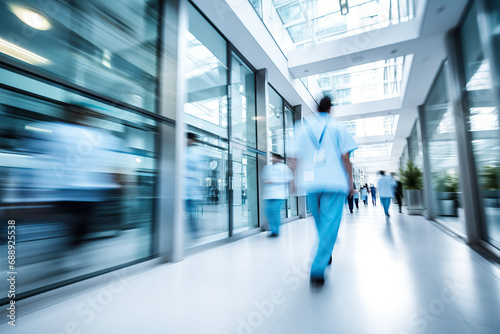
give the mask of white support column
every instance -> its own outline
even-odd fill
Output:
[[[156,211],[157,215],[156,234],[158,245],[157,249],[160,260],[164,262],[181,260],[183,251],[184,221],[183,194],[184,153],[186,145],[184,116],[185,90],[185,84],[183,66],[185,51],[184,34],[188,27],[186,7],[187,0],[167,0],[163,2],[164,9],[162,15],[162,37],[163,43],[161,51],[160,94],[160,106],[159,113],[175,121],[175,128],[168,124],[160,124],[160,159],[158,185],[158,197]]]

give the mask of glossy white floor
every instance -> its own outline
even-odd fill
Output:
[[[4,324],[0,326],[0,333],[71,333],[220,334],[244,333],[303,334],[337,333],[341,334],[466,333],[491,334],[500,333],[500,269],[484,259],[460,241],[455,239],[421,217],[412,217],[394,212],[390,223],[386,223],[380,208],[361,207],[359,212],[345,214],[339,240],[334,251],[334,262],[328,273],[325,287],[318,291],[310,289],[308,278],[308,261],[315,238],[314,221],[310,219],[297,221],[283,226],[281,237],[269,240],[264,233],[191,256],[180,263],[164,265],[132,277],[128,280],[90,292],[25,316],[20,313],[15,329]]]

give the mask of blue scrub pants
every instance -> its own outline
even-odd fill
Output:
[[[389,216],[389,209],[391,198],[389,197],[381,197],[380,200],[384,209],[386,216]]]
[[[324,273],[327,266],[336,241],[342,216],[343,208],[347,195],[342,192],[323,192],[321,193],[309,193],[307,196],[307,202],[315,221],[318,233],[319,242],[317,252],[311,268],[311,278],[324,278]]]
[[[271,233],[278,235],[279,233],[279,229],[281,221],[281,208],[283,204],[284,200],[282,199],[265,199],[265,212],[268,220]]]

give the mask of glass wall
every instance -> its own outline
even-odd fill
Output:
[[[409,137],[408,138],[408,148],[409,160],[413,162],[423,172],[423,154],[421,136],[419,124],[420,120],[417,119]],[[406,166],[403,167],[406,168]]]
[[[132,112],[7,71],[0,68],[0,83],[20,90],[0,89],[0,214],[2,221],[16,220],[16,250],[19,255],[15,267],[20,272],[18,290],[20,294],[147,258],[153,255],[153,230],[157,156],[157,122]],[[2,228],[1,249],[7,253],[6,224]],[[0,283],[0,287],[7,289],[6,281]],[[8,271],[5,262],[1,269]],[[45,96],[37,93],[46,92]]]
[[[433,198],[432,199],[436,207],[436,215],[440,217],[440,220],[465,233],[465,223],[463,211],[463,203],[459,177],[459,170],[458,149],[453,114],[448,93],[447,80],[448,63],[445,63],[438,76],[431,90],[427,100],[424,106],[425,118],[425,126],[427,134],[428,156],[430,168]]]
[[[485,224],[487,241],[500,249],[500,140],[498,106],[498,100],[495,94],[490,63],[480,42],[481,38],[479,33],[477,5],[474,3],[459,33],[462,49],[463,69],[466,85],[463,89],[466,93],[468,104],[468,110],[464,110],[472,140],[473,152],[481,191],[480,195],[482,199],[486,220]]]
[[[229,199],[227,179],[228,171],[228,150],[227,143],[211,134],[190,127],[189,132],[196,134],[197,141],[188,140],[188,146],[186,150],[185,185],[184,192],[186,220],[186,229],[185,246],[188,248],[228,237]]]
[[[193,6],[188,6],[189,29],[186,33],[186,66],[185,78],[187,82],[187,102],[185,106],[185,111],[187,115],[186,122],[189,124],[210,132],[223,138],[228,138],[227,128],[228,120],[227,112],[228,78],[227,42]]]
[[[270,139],[270,151],[282,155],[285,159],[287,165],[293,170],[295,167],[293,159],[288,159],[287,153],[294,143],[294,119],[293,110],[279,94],[269,85],[268,119],[269,129],[268,135]],[[282,216],[288,218],[298,216],[298,206],[297,197],[294,191],[294,187],[287,187],[287,199],[285,207],[282,208]]]
[[[246,65],[244,61],[232,51],[231,60],[231,122],[232,126],[231,131],[232,146],[233,208],[233,224],[234,232],[242,231],[252,228],[258,227],[258,212],[257,161],[256,154],[248,150],[248,148],[256,148],[256,92],[255,73]]]
[[[257,173],[257,159],[255,154],[243,148],[238,148],[234,145],[232,149],[233,197],[233,215],[234,233],[258,227],[258,182],[256,177]]]
[[[269,92],[268,115],[268,121],[269,131],[268,136],[271,140],[270,151],[284,156],[285,152],[284,124],[283,121],[284,116],[283,113],[284,103],[283,99],[273,88],[269,86]]]
[[[234,51],[228,52],[229,44],[192,4],[188,4],[189,27],[186,34],[187,52],[186,77],[188,94],[185,106],[186,122],[189,126],[188,131],[194,134],[194,139],[188,141],[186,153],[186,166],[188,173],[185,177],[185,203],[186,241],[185,247],[189,248],[228,237],[233,233],[258,227],[258,201],[257,178],[256,134],[255,73]]]
[[[114,2],[99,0],[64,2],[26,0],[28,1],[0,2],[0,54],[10,60],[58,77],[72,83],[129,104],[151,111],[155,110],[156,72],[156,54],[159,1],[133,0]]]
[[[255,74],[239,57],[232,53],[231,74],[231,118],[232,122],[231,139],[236,142],[255,148],[256,146],[256,111],[255,98],[256,94],[255,89]]]
[[[80,2],[38,1],[0,2],[0,86],[0,220],[16,220],[16,251],[18,255],[15,266],[19,274],[16,296],[20,297],[39,292],[154,256],[153,232],[154,228],[158,154],[158,121],[143,115],[155,112],[157,79],[158,1],[132,0],[111,3],[101,0]],[[0,250],[7,254],[7,225],[0,227]],[[7,261],[0,265],[2,271],[7,272]],[[7,281],[0,283],[0,288],[7,290]],[[49,80],[34,79],[46,76]]]

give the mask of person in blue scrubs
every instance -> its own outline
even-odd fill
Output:
[[[363,202],[366,208],[367,205],[368,207],[368,185],[366,184],[362,187],[361,192],[361,194]]]
[[[376,199],[377,189],[374,185],[371,185],[370,190],[371,195],[372,199],[372,205],[375,206],[376,206],[376,201],[377,203]]]
[[[388,219],[390,217],[389,210],[391,199],[395,197],[394,195],[394,191],[397,185],[396,181],[392,177],[385,175],[385,171],[379,171],[380,177],[378,180],[378,186],[380,200],[384,209],[384,213]]]
[[[343,207],[348,196],[352,196],[354,192],[352,174],[352,165],[350,161],[350,153],[359,147],[345,127],[334,121],[330,114],[331,110],[331,98],[325,97],[320,102],[317,113],[296,123],[296,133],[297,183],[299,191],[307,193],[307,204],[315,220],[319,239],[317,251],[313,262],[310,275],[311,285],[323,285],[325,280],[325,269],[329,263],[338,233],[342,217]]]
[[[354,203],[356,207],[357,210],[359,210],[359,191],[358,191],[356,186],[354,183],[354,196],[353,194]]]

